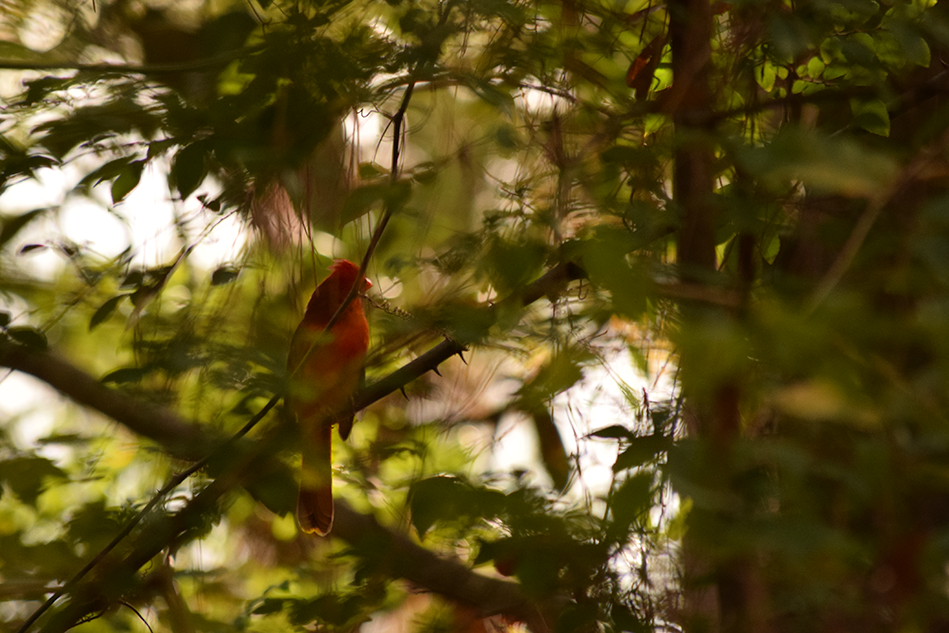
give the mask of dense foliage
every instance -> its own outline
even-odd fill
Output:
[[[949,624],[949,337],[949,18],[946,7],[924,0],[629,0],[384,0],[9,0],[0,7],[0,363],[11,370],[0,390],[0,628],[7,630],[357,630],[482,630],[521,622],[534,631],[735,631],[944,630]],[[348,443],[337,444],[338,522],[326,540],[300,534],[294,524],[296,432],[278,416],[289,340],[307,297],[335,256],[360,262],[375,285],[366,302],[373,333],[365,388],[354,399],[361,416]]]

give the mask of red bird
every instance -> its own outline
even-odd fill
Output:
[[[330,268],[331,273],[312,294],[303,319],[293,336],[288,359],[289,384],[285,410],[298,422],[302,437],[302,469],[297,511],[299,525],[304,532],[325,535],[331,531],[334,513],[332,490],[331,438],[332,422],[328,419],[349,403],[361,380],[364,360],[369,345],[369,328],[361,300],[358,295],[347,306],[328,333],[325,327],[358,281],[360,294],[372,286],[370,281],[359,274],[359,267],[348,260],[337,260]],[[351,418],[339,421],[339,433],[344,440],[349,436],[353,422]]]

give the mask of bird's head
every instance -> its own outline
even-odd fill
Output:
[[[359,277],[359,266],[348,260],[340,259],[334,261],[329,270],[331,274],[324,283],[332,281],[339,288],[347,293],[356,282]],[[373,286],[369,279],[363,277],[363,284],[359,292],[364,292]]]

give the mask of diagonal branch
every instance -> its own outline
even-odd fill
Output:
[[[286,466],[271,456],[279,439],[271,438],[263,442],[255,442],[250,448],[243,442],[232,461],[215,479],[178,512],[152,520],[136,535],[130,551],[113,552],[103,560],[89,581],[76,585],[68,602],[51,616],[41,629],[44,633],[68,629],[85,616],[105,608],[114,596],[102,595],[102,579],[108,579],[107,587],[126,589],[136,586],[137,571],[172,542],[180,544],[197,536],[209,513],[218,513],[223,497],[234,487],[262,472],[286,470]],[[333,534],[355,545],[376,542],[387,555],[386,566],[393,577],[404,578],[425,589],[465,603],[486,616],[499,613],[530,624],[533,631],[543,633],[549,630],[538,610],[523,594],[516,583],[490,578],[477,574],[459,563],[442,559],[403,536],[380,525],[373,518],[356,512],[343,503],[338,503],[338,522]],[[183,436],[166,445],[176,456],[187,458],[194,450],[187,448],[188,441],[204,447],[221,444],[224,440],[180,419],[169,411],[156,407],[143,407],[139,400],[125,393],[104,387],[87,374],[54,355],[3,343],[0,347],[0,364],[25,371],[39,378],[51,380],[50,384],[83,404],[122,418],[118,420],[134,431],[157,441],[181,432]]]
[[[54,353],[6,342],[0,344],[0,365],[34,376],[77,403],[97,411],[118,422],[137,434],[148,438],[162,445],[171,455],[186,460],[198,460],[206,454],[208,446],[213,446],[206,431],[196,424],[186,422],[169,410],[143,401],[107,387],[94,377]]]
[[[79,404],[95,410],[120,423],[135,433],[159,443],[174,457],[190,461],[201,459],[208,453],[208,447],[223,444],[224,438],[210,436],[207,431],[197,424],[185,421],[167,409],[147,403],[104,385],[100,381],[56,354],[6,342],[0,342],[0,365],[34,376]],[[354,409],[358,411],[407,385],[413,380],[438,367],[442,362],[466,349],[464,345],[452,340],[445,340],[391,374],[361,390],[354,398]],[[541,277],[504,301],[529,305],[544,296],[556,294],[568,283],[583,276],[583,272],[576,265],[567,263],[556,266]],[[491,310],[495,308],[490,306],[481,309]]]
[[[369,551],[382,552],[382,560],[377,561],[383,569],[389,569],[396,575],[424,588],[440,587],[439,594],[475,609],[480,618],[500,614],[526,624],[535,633],[550,631],[554,614],[564,606],[565,599],[555,599],[543,605],[536,605],[524,595],[517,583],[476,574],[457,561],[444,559],[414,543],[407,537],[383,527],[372,517],[358,513],[344,502],[337,502],[334,532],[340,530],[344,539],[355,547],[368,546]]]
[[[246,473],[274,472],[286,467],[272,458],[271,441],[250,446],[241,439],[249,424],[237,436],[227,439],[214,436],[195,424],[189,424],[164,408],[146,405],[128,394],[107,387],[57,355],[7,342],[0,342],[0,364],[35,376],[77,402],[109,416],[135,432],[163,444],[173,456],[191,460],[204,456],[198,464],[172,480],[171,488],[219,453],[222,446],[233,446],[231,458],[237,460],[177,514],[163,517],[149,524],[132,545],[134,551],[123,558],[113,551],[139,521],[134,521],[44,605],[24,626],[24,631],[63,594],[69,593],[72,599],[45,624],[44,632],[67,628],[102,606],[103,597],[96,592],[96,582],[78,583],[98,565],[96,578],[129,576],[130,582],[139,568],[172,540],[195,538],[186,536],[206,513],[216,510],[221,497],[244,479]],[[390,552],[392,572],[432,591],[462,601],[485,615],[501,613],[530,624],[533,631],[548,631],[544,616],[521,595],[518,585],[477,575],[458,563],[448,563],[400,535],[385,529],[372,519],[345,508],[344,527],[335,534],[350,542],[370,538],[387,540],[385,551]],[[466,347],[448,339],[425,354],[357,395],[355,407],[359,409],[400,388]],[[571,263],[561,264],[501,303],[527,305],[542,297],[556,295],[571,280],[583,277],[583,271]],[[141,518],[164,496],[159,492],[137,519]],[[260,419],[275,402],[274,398],[254,419]],[[218,446],[211,454],[195,447]],[[483,310],[496,310],[497,306],[487,306]]]

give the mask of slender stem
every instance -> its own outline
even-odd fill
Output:
[[[399,178],[400,141],[404,119],[415,85],[414,79],[408,84],[399,108],[393,118],[393,143],[392,164],[390,168],[390,182],[394,184]],[[392,206],[390,202],[386,201],[381,219],[371,237],[364,256],[361,262],[357,279],[364,278],[371,258],[392,215]],[[328,332],[337,323],[348,306],[362,290],[361,285],[355,282],[338,308],[327,323],[323,331]],[[311,344],[307,352],[289,374],[288,379],[293,377],[306,362],[320,341],[317,337]]]
[[[236,433],[223,442],[219,447],[209,453],[203,458],[185,470],[172,476],[169,480],[150,500],[116,535],[111,541],[37,609],[31,615],[18,630],[18,633],[25,633],[60,597],[69,592],[112,551],[118,546],[164,497],[192,475],[201,470],[215,458],[221,455],[258,423],[278,402],[283,394],[277,394]]]
[[[125,525],[112,541],[61,587],[23,623],[17,633],[24,633],[66,593],[71,593],[78,583],[124,540],[161,499],[192,475],[202,469],[210,462],[232,448],[237,441],[245,435],[277,404],[283,394],[277,394],[250,420],[235,434],[220,444],[216,449],[189,468],[174,476],[159,490],[139,513]],[[436,367],[442,362],[465,349],[463,345],[451,340],[446,340],[392,374],[361,391],[355,398],[355,411],[365,407]],[[521,292],[506,299],[501,303],[514,302],[527,305],[545,296],[558,293],[568,282],[584,277],[584,272],[573,264],[563,263],[548,271],[545,275],[523,288]],[[62,391],[60,383],[49,383],[50,377],[33,366],[5,358],[0,347],[0,360],[20,371],[24,371],[45,380],[54,387]],[[116,411],[127,411],[127,408],[106,407],[100,398],[82,402],[111,416],[123,417]],[[71,384],[79,382],[76,375],[70,373],[65,381]],[[160,418],[163,426],[174,425],[175,419]],[[198,444],[206,440],[194,439]],[[184,428],[179,422],[178,427]]]
[[[61,597],[67,593],[91,571],[130,534],[135,527],[154,509],[163,498],[193,474],[199,471],[250,431],[278,402],[284,396],[282,392],[274,395],[263,408],[244,425],[240,430],[203,458],[187,469],[173,476],[102,550],[30,615],[17,632],[24,633]],[[393,147],[390,180],[394,183],[398,181],[401,150],[400,143],[405,115],[414,89],[415,80],[408,84],[399,109],[393,117]],[[360,268],[360,277],[364,276],[369,261],[392,215],[392,205],[387,202],[381,219],[372,236]],[[329,331],[339,320],[345,309],[361,290],[360,284],[354,284],[346,298],[330,319],[325,329]],[[306,358],[316,346],[316,341],[298,366],[293,369],[291,376],[306,362]]]

